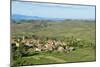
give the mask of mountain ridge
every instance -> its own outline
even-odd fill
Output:
[[[15,14],[13,15],[12,16],[12,20],[51,20],[55,21],[60,20],[64,20],[64,18],[51,18],[43,17],[35,16],[31,16],[21,15]]]

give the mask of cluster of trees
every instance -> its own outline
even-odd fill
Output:
[[[20,65],[27,64],[25,65],[30,64],[28,65],[32,64],[30,62],[28,63],[25,59],[21,60],[23,56],[29,56],[35,54],[34,52],[29,52],[27,47],[24,46],[26,45],[21,45],[18,47],[17,48],[15,44],[12,44],[11,50],[11,54],[12,58],[11,59],[12,64],[10,65],[13,67],[22,66]]]

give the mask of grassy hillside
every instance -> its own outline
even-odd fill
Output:
[[[31,37],[33,35],[44,38],[46,37],[51,38],[56,38],[56,39],[65,41],[69,38],[67,37],[73,37],[77,39],[80,39],[84,42],[82,42],[78,44],[84,43],[82,44],[87,46],[88,47],[78,48],[75,50],[69,53],[63,52],[59,52],[55,51],[51,52],[40,52],[36,54],[25,56],[20,57],[22,58],[17,58],[17,60],[13,60],[13,64],[11,64],[16,66],[29,65],[43,64],[60,63],[72,62],[89,61],[94,61],[96,60],[95,51],[95,44],[96,46],[95,41],[96,37],[95,36],[95,23],[94,21],[90,21],[74,20],[66,20],[64,21],[39,21],[31,22],[33,21],[29,22],[28,21],[26,22],[21,22],[23,21],[16,23],[11,23],[11,33],[12,31],[11,35],[12,39],[14,37],[19,37],[25,35],[23,36],[27,36]],[[91,44],[94,46],[89,46],[87,45]]]
[[[40,36],[53,37],[68,37],[72,36],[83,39],[91,41],[94,41],[95,43],[95,22],[90,21],[92,22],[86,21],[78,21],[72,20],[74,21],[70,21],[56,22],[48,22],[44,23],[42,22],[38,22],[24,23],[20,23],[14,24],[13,22],[11,27],[12,31],[12,34],[15,35],[34,35],[32,34]]]

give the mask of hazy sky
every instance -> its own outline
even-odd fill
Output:
[[[95,6],[84,6],[80,5],[82,6],[78,5],[69,5],[65,4],[67,5],[61,4],[56,4],[46,3],[42,3],[28,2],[19,2],[13,1],[12,4],[12,14],[24,15],[31,16],[37,16],[51,18],[59,18],[74,19],[95,19]]]

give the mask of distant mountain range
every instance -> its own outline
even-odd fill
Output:
[[[64,18],[51,18],[43,17],[35,16],[31,16],[19,15],[12,15],[12,20],[54,20],[52,21],[64,20]]]

